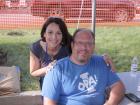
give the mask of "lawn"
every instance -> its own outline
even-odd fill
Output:
[[[129,71],[130,67],[131,60],[133,56],[137,56],[140,57],[140,46],[139,48],[140,42],[140,27],[97,27],[96,30],[96,53],[99,54],[108,53],[112,58],[115,63],[117,70],[117,72],[125,71]],[[31,43],[37,40],[40,36],[40,29],[37,29],[33,30],[0,30],[0,49],[2,49],[5,51],[3,52],[8,52],[8,57],[7,61],[6,66],[14,66],[12,65],[19,66],[21,69],[21,86],[22,90],[32,90],[39,89],[38,81],[37,83],[38,78],[34,78],[30,76],[29,71],[29,48]],[[76,29],[70,29],[68,30],[72,33]]]

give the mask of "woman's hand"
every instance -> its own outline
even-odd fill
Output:
[[[110,66],[112,71],[114,71],[115,73],[116,69],[111,57],[107,54],[105,54],[107,53],[103,54],[103,57],[108,67],[109,66]]]
[[[49,65],[45,67],[45,71],[47,75],[48,72],[49,71],[53,68],[56,63],[56,60],[54,60],[54,61],[48,64]]]

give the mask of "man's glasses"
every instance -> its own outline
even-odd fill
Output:
[[[74,41],[74,43],[78,46],[86,46],[90,47],[94,45],[94,43],[92,42],[84,42],[78,41]]]

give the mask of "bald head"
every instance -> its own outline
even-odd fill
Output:
[[[90,35],[93,39],[94,41],[95,39],[95,34],[90,30],[85,28],[82,28],[78,29],[74,32],[73,37],[73,41],[74,41],[76,36],[79,35],[81,35],[81,33],[85,33],[89,34],[89,37]]]

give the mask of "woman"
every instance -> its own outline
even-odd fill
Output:
[[[41,90],[42,88],[42,86],[45,73],[46,75],[47,70],[51,70],[50,69],[55,62],[55,61],[65,57],[69,55],[70,55],[71,51],[70,47],[71,37],[71,36],[68,31],[67,27],[65,23],[61,18],[55,17],[50,17],[44,24],[41,31],[41,40],[37,41],[38,42],[33,43],[30,49],[30,73],[31,75],[36,77],[40,77],[40,81],[39,79],[40,85]],[[106,62],[110,64],[112,68],[114,68],[114,64],[113,66],[111,59],[107,56],[109,55],[105,55],[104,57]]]
[[[31,75],[36,77],[40,77],[40,87],[42,88],[43,79],[45,74],[46,74],[46,69],[39,69],[46,66],[53,61],[56,60],[63,58],[69,55],[71,51],[70,50],[70,43],[71,37],[69,33],[66,25],[62,19],[57,17],[50,17],[44,24],[41,31],[41,40],[38,41],[32,44],[30,54],[30,73]]]

